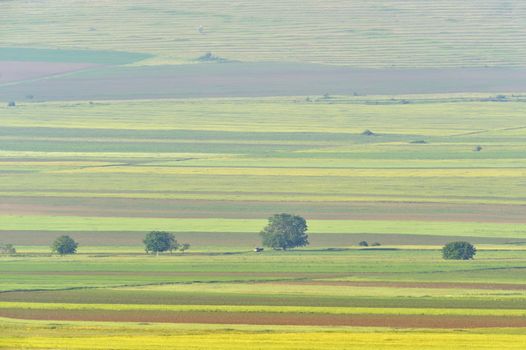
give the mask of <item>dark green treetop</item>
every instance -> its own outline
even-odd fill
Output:
[[[157,254],[161,252],[170,251],[170,252],[178,248],[178,244],[173,234],[169,232],[161,231],[153,231],[148,233],[144,239],[143,242],[145,246],[145,250],[147,254],[153,253]]]
[[[268,219],[268,224],[260,233],[263,245],[275,249],[282,249],[284,250],[297,247],[302,247],[309,244],[308,237],[306,233],[307,229],[308,229],[306,221],[303,217],[284,213],[280,214],[276,214]]]
[[[451,260],[466,260],[473,259],[476,253],[476,249],[471,243],[463,241],[457,241],[451,242],[446,244],[442,249],[442,254],[444,259]]]
[[[63,255],[74,254],[77,252],[78,244],[77,242],[73,240],[70,236],[64,235],[59,237],[52,243],[52,244],[51,248],[53,253],[58,253],[56,254]]]

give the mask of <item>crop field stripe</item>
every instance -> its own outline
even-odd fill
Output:
[[[69,170],[58,170],[50,171],[47,173],[113,173],[130,174],[137,173],[199,175],[240,175],[277,176],[281,177],[286,176],[361,177],[472,177],[526,177],[526,169],[503,168],[483,169],[382,169],[375,168],[371,169],[343,169],[327,168],[323,169],[311,168],[305,168],[301,169],[293,168],[277,168],[263,167],[259,168],[243,167],[170,167],[140,166],[130,167],[117,165],[112,167],[96,166],[88,168]]]
[[[49,336],[9,337],[0,337],[0,349],[26,348],[79,350],[106,349],[109,344],[113,350],[142,350],[146,347],[167,349],[238,350],[254,349],[285,350],[297,349],[308,350],[331,350],[336,349],[361,350],[365,348],[373,350],[400,349],[409,349],[408,344],[414,349],[440,350],[445,346],[449,349],[466,349],[467,346],[479,349],[493,350],[497,347],[504,350],[522,350],[526,337],[522,335],[494,334],[450,334],[425,332],[409,333],[387,331],[367,332],[290,332],[271,333],[224,331],[219,330],[206,332],[194,332],[186,334],[175,332],[171,335],[160,335],[94,336],[86,336],[61,338]]]
[[[52,310],[83,310],[116,311],[135,311],[139,310],[152,311],[193,312],[212,312],[259,313],[263,312],[268,313],[297,313],[320,314],[347,315],[418,315],[449,316],[453,315],[460,316],[495,316],[518,317],[526,317],[526,310],[476,309],[443,309],[423,308],[419,309],[403,308],[361,308],[339,307],[311,307],[303,306],[299,307],[291,306],[264,306],[248,305],[244,306],[234,305],[143,305],[121,304],[78,304],[56,303],[33,303],[11,302],[0,302],[0,309],[29,309]]]
[[[191,219],[183,218],[172,219],[166,218],[98,217],[63,216],[14,216],[2,215],[0,219],[3,230],[42,230],[65,231],[148,231],[154,229],[170,230],[180,232],[227,232],[234,233],[259,232],[266,224],[266,220],[250,219],[232,219],[210,218]],[[350,234],[365,233],[400,234],[412,234],[416,235],[437,234],[448,236],[494,237],[497,232],[502,237],[526,238],[526,224],[508,224],[464,222],[398,221],[346,220],[309,220],[310,233],[346,233]]]

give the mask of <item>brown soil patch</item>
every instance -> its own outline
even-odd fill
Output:
[[[286,96],[320,96],[329,91],[335,95],[352,95],[359,87],[359,93],[365,95],[382,95],[475,92],[510,92],[526,90],[526,69],[491,68],[405,69],[359,69],[342,66],[328,66],[312,64],[268,63],[232,63],[226,64],[201,64],[131,67],[118,67],[109,72],[105,71],[93,73],[88,76],[70,76],[34,82],[0,88],[0,98],[11,96],[17,98],[29,90],[46,100],[79,100],[173,98]]]
[[[0,312],[0,317],[5,317],[21,319],[44,320],[89,321],[120,322],[149,322],[172,323],[242,324],[265,325],[295,325],[328,326],[380,327],[403,328],[473,328],[496,327],[526,327],[526,318],[516,317],[459,316],[438,316],[404,315],[400,316],[386,315],[343,315],[309,314],[254,313],[193,312],[133,311],[102,311],[34,310],[4,309]]]
[[[475,244],[501,244],[525,241],[517,238],[502,238],[447,236],[386,234],[309,234],[310,248],[344,247],[354,245],[363,240],[371,242],[380,242],[384,245],[416,245],[420,244],[429,245],[441,245],[454,240],[468,240]],[[190,242],[195,246],[211,246],[230,249],[242,247],[246,247],[247,252],[257,246],[261,245],[261,237],[256,233],[233,233],[216,232],[212,233],[194,232],[175,232],[178,240],[184,242]],[[82,246],[132,246],[137,247],[137,254],[143,254],[142,241],[146,232],[134,231],[77,231],[71,234]],[[16,245],[39,245],[46,246],[57,237],[65,233],[60,231],[0,231],[0,242],[9,242]]]
[[[5,83],[39,78],[66,73],[72,72],[94,67],[96,66],[95,64],[83,63],[46,62],[32,62],[10,61],[0,61],[0,84]]]

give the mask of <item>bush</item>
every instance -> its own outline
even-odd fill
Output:
[[[190,249],[191,245],[188,243],[183,243],[179,245],[178,250],[182,252],[183,254],[186,250]]]
[[[375,242],[371,244],[371,246],[376,247],[380,246],[382,245],[378,242]]]
[[[359,246],[364,247],[368,247],[369,245],[367,241],[362,241],[358,243]]]
[[[457,241],[455,242],[451,242],[446,244],[442,249],[442,254],[444,259],[451,260],[466,260],[473,259],[476,253],[476,249],[471,243],[463,241]]]
[[[12,255],[16,254],[16,250],[12,244],[0,244],[0,254],[11,255]]]

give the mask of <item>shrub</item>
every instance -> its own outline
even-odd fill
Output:
[[[182,252],[183,254],[186,250],[190,249],[191,245],[188,243],[183,243],[179,245],[178,250]]]
[[[11,255],[12,255],[16,254],[16,250],[12,244],[0,244],[0,254]]]
[[[364,247],[368,247],[369,245],[367,241],[362,241],[358,243],[359,246]]]

